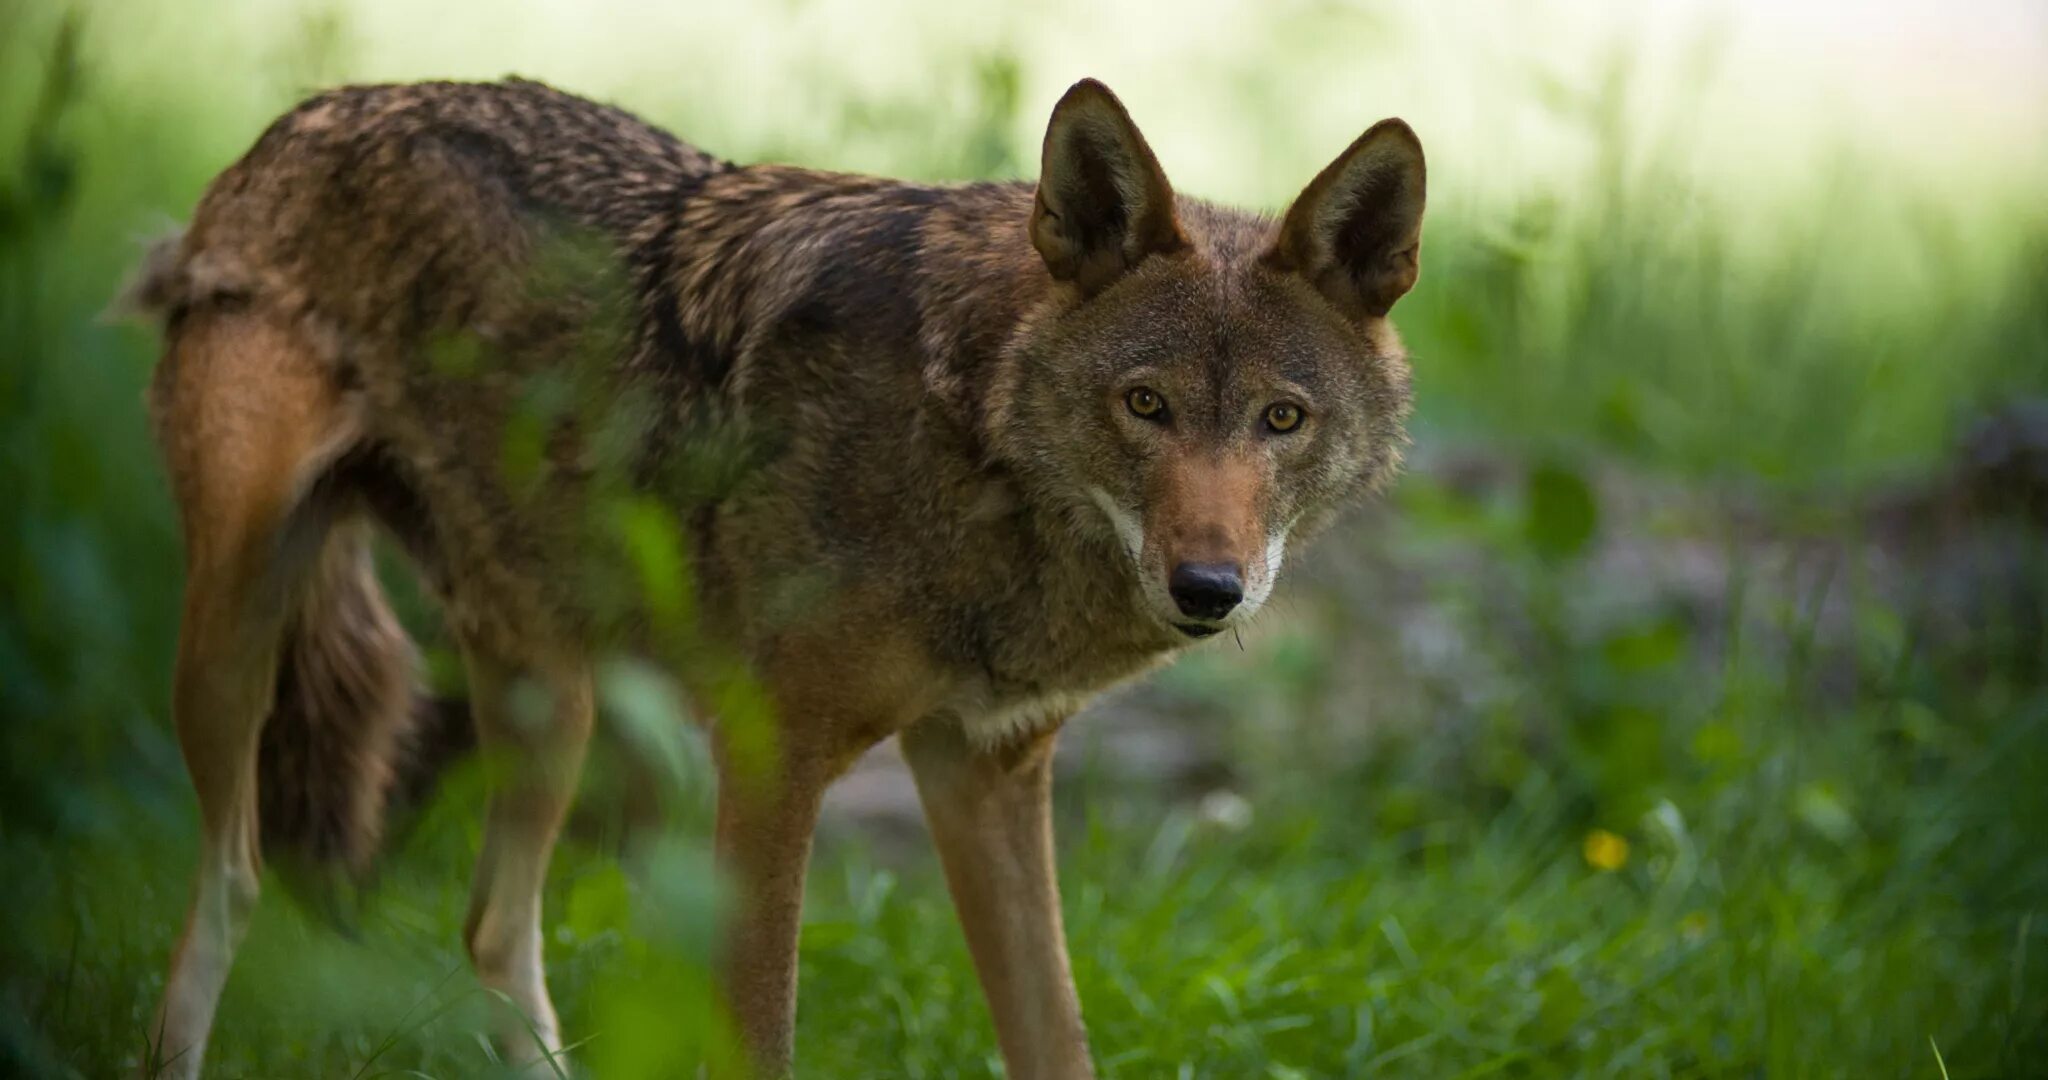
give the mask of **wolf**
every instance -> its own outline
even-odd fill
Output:
[[[1255,616],[1289,550],[1397,472],[1410,400],[1408,362],[1388,315],[1418,276],[1426,165],[1417,135],[1397,118],[1369,127],[1273,218],[1177,195],[1126,108],[1098,81],[1077,82],[1050,113],[1037,181],[937,186],[716,158],[616,108],[517,80],[350,87],[319,94],[281,117],[209,187],[185,230],[152,252],[130,294],[162,327],[150,414],[182,522],[187,568],[171,710],[203,823],[201,865],[151,1035],[166,1075],[197,1075],[224,980],[255,905],[266,851],[364,871],[375,858],[389,807],[467,739],[498,760],[463,938],[479,979],[518,1011],[496,1034],[510,1058],[552,1068],[564,1040],[543,979],[541,887],[599,711],[594,669],[620,655],[662,665],[697,704],[717,768],[715,851],[739,898],[722,935],[718,979],[751,1075],[786,1075],[792,1064],[799,916],[811,838],[825,787],[878,740],[901,740],[1012,1078],[1087,1078],[1093,1067],[1064,943],[1049,810],[1051,749],[1062,723],[1094,695]],[[434,708],[371,562],[376,531],[393,536],[438,601],[467,675],[467,708]]]

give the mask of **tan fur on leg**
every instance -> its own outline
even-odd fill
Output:
[[[799,760],[785,761],[777,776],[739,776],[722,760],[716,831],[717,856],[738,892],[738,908],[730,922],[724,965],[724,992],[758,1077],[785,1077],[791,1069],[796,1001],[798,945],[805,876],[822,795],[833,773]]]
[[[500,1009],[494,1032],[500,1052],[508,1061],[531,1063],[534,1076],[555,1075],[545,1058],[562,1051],[561,1029],[545,985],[541,920],[542,890],[552,849],[576,789],[594,716],[593,691],[588,671],[579,663],[517,668],[473,648],[465,649],[479,743],[488,767],[505,770],[502,784],[493,792],[465,930],[465,942],[482,985],[505,996],[516,1017]]]
[[[343,400],[316,368],[304,343],[278,327],[246,314],[196,315],[182,328],[161,370],[155,402],[171,479],[185,516],[187,579],[172,706],[180,745],[197,794],[203,826],[202,852],[194,897],[150,1035],[154,1061],[166,1064],[159,1076],[197,1076],[217,1002],[257,899],[260,878],[255,754],[272,699],[281,637],[296,589],[318,545],[282,543],[296,527],[319,528],[300,502],[309,484],[353,429]]]
[[[900,735],[993,1018],[1009,1077],[1015,1080],[1080,1080],[1094,1075],[1066,951],[1055,872],[1050,809],[1052,747],[1057,726],[1015,745],[988,751],[975,749],[952,717],[935,717],[915,725]]]

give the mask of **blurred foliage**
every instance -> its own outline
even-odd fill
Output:
[[[1814,188],[1787,202],[1731,197],[1681,167],[1682,125],[1642,128],[1622,106],[1642,73],[1621,46],[1604,68],[1518,87],[1594,148],[1584,172],[1489,206],[1439,182],[1420,287],[1399,312],[1418,367],[1420,466],[1361,534],[1341,533],[1245,655],[1208,651],[1161,679],[1154,696],[1197,734],[1213,718],[1244,804],[1186,799],[1093,770],[1062,784],[1069,938],[1103,1073],[1114,1076],[1937,1075],[1932,1039],[1952,1076],[2021,1076],[2048,1060],[2048,742],[2039,522],[1982,526],[1955,586],[1949,561],[1889,572],[1861,546],[1871,503],[1900,485],[1943,483],[1955,434],[1971,414],[2048,388],[2048,215],[1997,187],[1954,199],[1868,182],[1889,165],[1852,146],[1814,150]],[[231,70],[152,82],[109,7],[0,2],[0,732],[0,1072],[103,1076],[136,1061],[187,891],[197,827],[165,710],[180,578],[177,535],[139,399],[155,350],[147,333],[95,320],[144,234],[185,209],[267,117],[310,86],[355,76],[362,41],[344,7],[304,6],[290,31]],[[587,799],[601,807],[558,858],[548,891],[550,976],[579,1060],[602,1076],[668,1076],[728,1044],[706,973],[724,897],[705,853],[709,766],[668,671],[621,659],[600,680],[615,749],[593,762]],[[456,944],[485,781],[480,764],[455,775],[395,851],[356,941],[335,935],[289,904],[264,904],[227,994],[212,1060],[220,1075],[491,1075],[475,1036],[484,1003]],[[851,841],[821,849],[805,936],[800,1062],[816,1076],[997,1075],[993,1038],[934,866]],[[818,116],[812,133],[751,135],[766,156],[885,159],[925,178],[1029,175],[1039,106],[1025,94],[1035,57],[976,49],[930,60],[929,95],[906,101],[807,71],[790,89]],[[591,521],[620,551],[618,589],[661,599],[649,615],[677,649],[689,623],[686,556],[670,513],[617,491]],[[619,856],[620,777],[635,767],[662,775],[674,829]],[[1711,555],[1724,570],[1704,596],[1632,588],[1634,548]],[[1288,100],[1256,77],[1288,62],[1251,44],[1231,70],[1276,140],[1292,140]],[[1321,12],[1329,49],[1387,32],[1392,20],[1337,7]],[[760,716],[759,689],[737,673],[718,680],[721,716]],[[533,422],[591,406],[577,386],[534,387]],[[1637,499],[1614,475],[1657,477],[1695,500]],[[506,468],[539,469],[539,437],[514,428]],[[1507,464],[1488,484],[1455,476],[1460,451]],[[714,105],[632,102],[729,130]],[[719,468],[674,481],[715,493]],[[407,604],[434,654],[431,613]]]

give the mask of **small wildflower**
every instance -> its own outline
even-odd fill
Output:
[[[1606,830],[1596,828],[1587,834],[1583,843],[1582,851],[1585,861],[1595,869],[1604,872],[1617,871],[1626,865],[1631,847],[1626,839]]]

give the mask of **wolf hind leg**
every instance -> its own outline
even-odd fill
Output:
[[[160,368],[154,400],[162,449],[184,522],[187,573],[171,704],[177,737],[198,801],[202,826],[201,855],[191,903],[149,1035],[148,1075],[184,1078],[198,1076],[219,996],[257,900],[260,874],[257,768],[259,740],[274,700],[283,637],[298,595],[325,539],[327,512],[307,495],[315,479],[354,436],[352,413],[302,340],[287,329],[250,313],[193,313],[179,329]]]
[[[593,722],[594,693],[589,670],[581,658],[519,662],[467,641],[463,648],[479,745],[487,768],[497,778],[489,800],[482,848],[474,879],[463,938],[480,982],[504,1000],[494,1008],[493,1037],[507,1062],[528,1063],[534,1076],[554,1076],[563,1045],[559,1023],[546,987],[543,962],[542,891],[552,850],[575,794]]]

